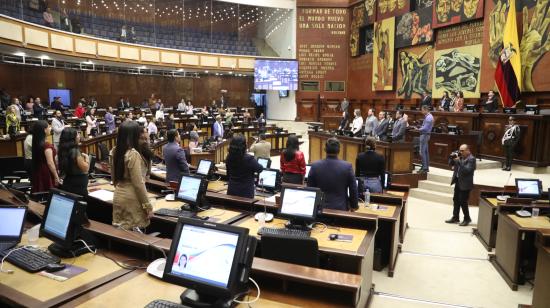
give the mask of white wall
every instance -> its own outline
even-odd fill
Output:
[[[289,96],[285,98],[279,98],[279,91],[267,91],[267,119],[272,120],[295,120],[296,116],[296,112],[295,91],[289,91]]]

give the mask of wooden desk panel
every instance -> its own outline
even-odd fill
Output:
[[[547,216],[529,217],[525,217],[527,218],[520,217],[514,214],[508,214],[508,217],[513,221],[518,224],[520,228],[527,229],[550,229],[550,221]]]
[[[380,204],[379,206],[385,208],[381,209],[377,209],[374,207],[379,205],[375,203],[370,203],[369,206],[366,206],[365,203],[359,203],[359,209],[355,212],[360,213],[362,213],[376,215],[380,217],[390,218],[394,218],[394,214],[396,213],[397,206],[388,205],[384,205]]]

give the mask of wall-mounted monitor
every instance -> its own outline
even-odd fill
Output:
[[[287,90],[281,90],[277,91],[279,92],[279,97],[281,98],[285,98],[289,96],[289,91]]]
[[[64,106],[69,107],[71,106],[71,90],[67,89],[49,89],[48,92],[48,102],[51,103],[54,99],[56,97],[60,97],[61,102]]]
[[[294,60],[257,59],[256,58],[254,72],[254,88],[257,90],[297,90],[298,86],[298,61]]]

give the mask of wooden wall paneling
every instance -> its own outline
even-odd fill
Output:
[[[297,101],[297,120],[300,121],[317,121],[317,103],[315,100],[311,99],[304,99],[306,100]]]

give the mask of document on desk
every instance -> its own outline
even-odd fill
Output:
[[[109,202],[113,200],[114,192],[103,189],[100,189],[89,193],[89,196],[93,197],[100,200],[107,202]]]
[[[62,282],[67,280],[80,274],[87,271],[87,269],[73,265],[67,265],[64,269],[56,272],[51,273],[45,272],[47,271],[42,271],[38,273],[40,275],[54,280]]]
[[[276,196],[278,195],[273,195],[273,196],[265,198],[265,201],[268,202],[276,203]]]

